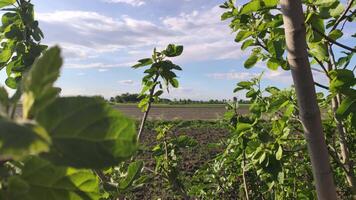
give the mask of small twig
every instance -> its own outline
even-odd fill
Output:
[[[314,82],[315,85],[319,87],[324,89],[329,90],[329,87],[328,87],[316,82]]]
[[[325,73],[328,78],[331,79],[330,75],[329,75],[328,71],[322,61],[321,62],[318,58],[314,57],[313,57],[316,62],[318,63]]]
[[[346,15],[347,13],[351,8],[353,4],[354,0],[349,0],[348,4],[347,5],[347,6],[344,11],[336,21],[334,25],[330,31],[330,32],[336,29],[340,22],[346,18]]]
[[[261,47],[266,51],[268,52],[268,50],[266,46],[264,45],[257,39],[256,41],[257,43],[256,44]]]

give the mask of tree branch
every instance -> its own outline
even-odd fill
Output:
[[[354,0],[349,0],[349,1],[345,10],[344,11],[336,21],[334,25],[330,31],[330,32],[336,29],[340,22],[346,18],[346,15],[347,13],[351,8],[353,4]]]
[[[328,87],[316,82],[314,82],[315,85],[319,87],[324,89],[329,90],[329,87]]]
[[[318,30],[316,28],[312,27],[312,29],[320,35],[324,37],[327,41],[336,45],[340,47],[350,51],[352,52],[356,52],[356,49],[350,47],[340,43],[331,38]]]

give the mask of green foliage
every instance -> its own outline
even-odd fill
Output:
[[[105,194],[99,190],[100,185],[97,177],[91,169],[100,169],[116,165],[132,156],[136,150],[136,131],[134,122],[121,114],[100,98],[90,97],[58,97],[59,90],[53,86],[59,75],[62,62],[59,47],[52,47],[37,59],[22,80],[22,85],[14,94],[23,94],[21,98],[9,98],[5,90],[1,89],[1,105],[15,109],[19,99],[22,99],[23,109],[22,120],[18,119],[7,109],[1,113],[0,124],[0,140],[1,146],[0,150],[2,163],[9,166],[6,171],[6,175],[2,174],[2,186],[0,193],[5,199],[61,199],[98,199]],[[131,184],[130,180],[137,175],[132,175],[123,183],[123,187]],[[130,175],[134,172],[140,166],[134,166],[129,169]],[[75,169],[70,167],[81,168],[81,170]],[[16,171],[15,175],[10,171]]]
[[[85,97],[67,97],[65,98],[58,98],[50,105],[41,111],[36,118],[39,123],[49,132],[52,138],[53,146],[50,152],[44,155],[47,158],[57,164],[82,168],[103,168],[115,165],[124,160],[130,158],[136,149],[136,130],[133,122],[122,115],[105,102],[100,99]]]
[[[11,88],[16,89],[21,81],[24,73],[29,70],[36,58],[42,54],[40,53],[48,47],[41,44],[41,39],[44,37],[37,20],[35,20],[33,6],[30,1],[24,0],[17,1],[13,0],[0,0],[0,8],[12,5],[16,6],[5,10],[8,11],[2,15],[2,25],[0,28],[0,38],[2,38],[0,56],[0,70],[6,67],[6,72],[8,77],[6,81],[7,86]]]
[[[227,143],[226,149],[205,167],[196,172],[194,187],[191,191],[194,194],[205,199],[213,198],[217,196],[222,196],[225,198],[241,198],[245,196],[244,191],[244,184],[241,177],[245,176],[249,198],[254,199],[292,199],[307,198],[311,199],[315,198],[315,194],[313,190],[311,171],[305,158],[306,154],[306,145],[301,134],[295,95],[293,90],[280,90],[276,88],[270,87],[263,90],[260,86],[261,76],[249,81],[244,81],[237,84],[237,91],[243,90],[247,91],[247,97],[252,103],[250,107],[251,113],[249,116],[241,116],[237,111],[238,107],[237,103],[230,104],[225,119],[230,122],[230,127],[232,134]],[[310,173],[305,175],[305,169]]]
[[[92,199],[92,200],[99,199],[101,195],[99,189],[99,180],[93,172],[89,170],[82,170],[71,168],[54,166],[54,165],[47,161],[36,157],[30,157],[25,160],[20,168],[22,172],[21,175],[12,176],[9,180],[8,185],[8,190],[6,194],[7,199],[39,200],[42,199],[66,199],[70,200],[83,199],[87,200]]]
[[[349,199],[351,191],[356,191],[355,187],[349,189],[345,184],[347,179],[355,179],[354,169],[347,170],[345,166],[352,167],[355,159],[354,154],[355,148],[352,144],[352,139],[355,134],[356,120],[356,93],[354,88],[356,80],[354,74],[355,66],[351,65],[356,47],[341,43],[347,39],[344,32],[355,19],[355,3],[351,1],[346,2],[338,0],[323,0],[311,1],[302,1],[305,19],[306,37],[308,48],[308,55],[312,65],[312,69],[323,73],[330,82],[315,85],[325,89],[330,94],[326,98],[318,97],[319,104],[322,108],[322,116],[325,126],[329,128],[324,131],[327,135],[330,155],[337,164],[333,166],[333,172],[336,177],[337,188],[342,188],[344,197]],[[235,42],[242,43],[241,50],[252,49],[250,57],[245,61],[244,68],[250,68],[260,61],[265,62],[268,69],[276,70],[280,67],[285,70],[290,70],[286,58],[285,36],[281,10],[277,0],[273,1],[252,0],[238,6],[234,0],[229,0],[220,7],[227,10],[222,16],[222,20],[230,20],[230,27],[236,34]],[[268,120],[267,113],[273,113],[278,116],[273,116],[271,122],[273,131],[280,131],[288,127],[292,131],[291,124],[299,121],[298,117],[285,118],[293,112],[296,117],[298,108],[287,102],[289,97],[280,94],[286,93],[275,88],[266,88],[264,92],[255,84],[260,81],[255,80],[250,82],[245,81],[238,84],[234,92],[246,90],[246,97],[253,101],[250,107],[251,116],[249,121],[239,121],[233,110],[228,112],[227,116],[231,117],[231,123],[239,122],[234,128],[235,132],[244,135],[244,140],[249,140],[246,144],[249,150],[251,145],[257,150],[259,146],[254,142],[250,144],[250,135],[263,134],[272,140],[278,140],[275,135],[271,135],[265,132],[265,127],[254,129],[262,120],[255,120],[262,116]],[[296,177],[296,175],[286,175],[291,162],[298,162],[290,157],[288,162],[284,159],[286,155],[285,150],[287,144],[279,143],[273,145],[274,158],[283,166],[284,177]],[[288,183],[283,183],[284,187],[277,188],[276,181],[272,179],[267,181],[270,191],[278,192],[275,197],[282,197],[290,192]],[[271,152],[261,151],[254,162],[260,165],[267,162]],[[312,198],[313,195],[298,194],[298,191],[294,191],[295,198]],[[270,93],[270,97],[262,97],[263,92]],[[304,165],[296,170],[309,167]],[[340,143],[340,147],[335,146],[335,143]],[[240,155],[244,151],[240,151],[236,156]],[[293,155],[297,157],[306,154]],[[349,151],[350,156],[344,154]],[[255,171],[260,172],[258,166]],[[242,173],[240,170],[233,173]],[[344,166],[338,164],[345,162]],[[355,185],[348,182],[349,186]],[[250,159],[248,153],[246,159]],[[247,175],[251,176],[249,170]],[[298,190],[298,183],[295,188]],[[273,97],[273,101],[268,100]]]
[[[168,132],[172,129],[173,125],[164,125],[166,126],[156,127],[157,135],[156,139],[158,143],[152,150],[156,164],[155,171],[163,177],[167,182],[168,187],[175,193],[183,198],[187,198],[187,194],[186,187],[182,179],[181,170],[182,172],[180,161],[181,163],[181,149],[186,148],[191,148],[197,145],[197,142],[193,139],[189,137],[184,135],[176,137],[170,138],[167,136]]]
[[[148,111],[150,106],[154,101],[158,101],[163,94],[165,88],[169,93],[169,87],[178,88],[179,84],[176,73],[173,71],[177,70],[179,71],[183,69],[169,60],[166,59],[166,57],[176,57],[181,55],[183,51],[183,46],[171,44],[169,44],[166,49],[160,52],[158,52],[155,48],[153,52],[152,58],[147,58],[139,60],[137,64],[132,67],[135,69],[151,65],[148,69],[144,71],[145,75],[142,80],[143,87],[141,91],[140,96],[141,100],[138,106],[144,111]],[[155,90],[159,87],[158,91]]]

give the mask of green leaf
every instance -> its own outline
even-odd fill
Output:
[[[153,64],[153,60],[150,58],[144,58],[146,59],[142,59],[137,62],[139,63],[131,67],[136,69],[138,68],[146,66]]]
[[[336,40],[342,37],[343,35],[342,31],[338,29],[336,29],[334,30],[329,33],[329,37],[334,40]]]
[[[16,79],[12,77],[8,77],[5,81],[5,83],[8,87],[12,89],[16,89],[17,87],[17,83]]]
[[[250,31],[246,31],[242,30],[241,31],[237,33],[235,40],[235,42],[239,42],[249,37],[254,33]]]
[[[325,31],[324,20],[318,15],[314,13],[313,13],[310,18],[310,23],[315,30],[316,28],[319,32],[324,33]],[[317,32],[316,34],[318,34]]]
[[[130,163],[130,165],[128,167],[127,174],[125,178],[119,182],[119,187],[121,190],[125,190],[131,186],[132,184],[139,176],[143,167],[143,161],[138,161],[136,162]]]
[[[182,148],[191,147],[193,147],[197,145],[199,143],[194,139],[185,135],[182,135],[178,137],[176,141],[177,145],[178,146]]]
[[[272,70],[277,70],[280,65],[278,60],[274,58],[270,58],[267,63],[267,67]]]
[[[325,7],[329,7],[334,4],[337,0],[317,0],[314,4],[318,6]]]
[[[168,57],[173,57],[180,56],[183,52],[183,48],[184,50],[183,46],[179,45],[169,44],[166,49],[167,50],[162,51],[164,52],[162,53]]]
[[[243,132],[244,131],[250,130],[252,126],[251,124],[245,123],[238,123],[236,128],[236,132],[239,133]]]
[[[355,112],[356,110],[356,98],[354,97],[346,97],[342,102],[340,106],[336,112],[336,116],[340,119],[345,119],[351,112]]]
[[[277,160],[281,160],[283,154],[283,150],[281,146],[280,145],[276,153],[276,158]]]
[[[332,79],[331,83],[330,84],[330,91],[335,92],[339,91],[341,92],[345,89],[347,89],[355,85],[356,84],[356,80],[353,71],[345,69],[337,69],[339,70],[334,70],[329,72],[329,74]]]
[[[23,108],[24,118],[30,117],[32,112],[34,114],[52,102],[58,96],[60,91],[58,88],[54,88],[53,86],[55,82],[58,78],[60,74],[60,69],[63,63],[62,59],[60,55],[60,51],[59,47],[53,47],[44,52],[43,56],[36,60],[28,73],[24,78],[23,82],[24,94],[24,102]]]
[[[0,52],[0,63],[7,63],[11,57],[12,56],[12,52],[10,48],[4,48],[6,49],[2,49]]]
[[[99,181],[96,175],[90,170],[81,170],[63,167],[56,167],[49,162],[33,156],[24,162],[24,167],[20,176],[14,176],[10,178],[7,196],[8,199],[35,200],[47,200],[51,199],[56,200],[93,200],[100,199]]]
[[[263,0],[264,3],[266,7],[273,7],[277,6],[277,5],[279,1],[280,0]]]
[[[240,12],[240,14],[249,14],[253,12],[257,11],[262,8],[262,4],[260,0],[253,0],[248,3],[244,5],[243,6]]]
[[[261,164],[265,161],[266,157],[266,152],[265,152],[260,156],[259,161],[260,165]]]
[[[246,61],[245,60],[244,67],[248,69],[252,67],[258,62],[259,58],[256,54],[252,54]]]
[[[326,45],[323,43],[309,43],[310,50],[309,53],[318,59],[322,61],[327,61],[328,59],[328,54]]]
[[[174,79],[169,79],[170,84],[175,88],[178,88],[179,87],[179,83],[177,79],[173,78]]]
[[[252,82],[248,81],[242,81],[240,82],[236,85],[245,89],[250,89],[253,84]]]
[[[0,8],[2,8],[13,4],[17,1],[15,0],[0,0]]]
[[[57,98],[52,104],[51,104],[39,112],[38,116],[36,116],[37,121],[46,129],[51,136],[53,141],[52,147],[49,153],[44,156],[56,164],[81,168],[103,168],[115,165],[131,157],[136,150],[136,135],[135,122],[125,117],[100,98],[78,97]]]
[[[255,42],[255,40],[254,39],[251,39],[244,41],[241,47],[241,50],[244,50],[250,46],[252,46]]]
[[[21,159],[29,155],[35,155],[42,152],[46,152],[49,151],[50,139],[47,133],[44,129],[37,125],[31,124],[17,124],[13,122],[2,119],[0,122],[0,153],[3,158],[11,158],[17,160]]]
[[[283,53],[284,53],[284,49],[283,46],[284,42],[281,40],[270,40],[272,41],[268,42],[267,46],[269,53],[271,53],[275,58],[279,58],[282,57]]]
[[[233,17],[233,13],[229,11],[230,12],[226,12],[221,15],[221,20],[223,21],[229,18]]]
[[[345,9],[343,4],[340,3],[337,5],[338,6],[332,9],[330,9],[330,16],[331,16],[335,18],[340,16],[344,11],[344,9]]]

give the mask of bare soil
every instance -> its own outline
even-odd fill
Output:
[[[214,107],[206,106],[208,107],[200,106],[188,106],[190,107],[184,106],[181,107],[177,106],[153,106],[151,110],[149,115],[149,119],[154,120],[211,120],[215,120],[219,119],[223,116],[226,111],[224,106],[218,106]],[[140,119],[142,117],[142,113],[140,109],[135,105],[114,105],[115,109],[116,108],[125,114],[136,119]],[[248,114],[248,107],[243,107],[238,110],[242,114]]]

